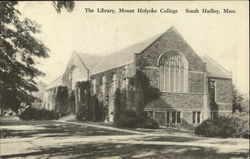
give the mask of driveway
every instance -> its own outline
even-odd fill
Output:
[[[151,131],[145,130],[132,130],[120,129],[98,124],[73,122],[55,121],[21,121],[16,118],[2,118],[1,121],[1,157],[4,158],[73,158],[154,158],[163,158],[186,159],[191,158],[204,159],[219,159],[248,158],[248,139],[237,139],[229,138],[225,139],[213,138],[199,137],[190,132],[184,132],[180,131],[175,132],[164,129],[160,129]]]

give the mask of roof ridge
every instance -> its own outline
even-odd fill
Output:
[[[73,53],[75,53],[82,63],[87,70],[89,71],[89,68],[88,68],[83,60],[78,53],[74,51]]]
[[[63,76],[64,75],[61,75],[59,76],[51,82],[47,85],[49,86],[50,85],[57,80]]]
[[[101,55],[99,55],[87,53],[79,51],[72,51],[74,52],[78,54],[78,55],[81,54],[93,56],[100,57],[104,57]]]

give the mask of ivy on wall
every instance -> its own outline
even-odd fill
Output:
[[[63,86],[59,86],[57,89],[55,96],[55,111],[61,115],[59,116],[62,116],[67,115],[68,98],[69,94],[68,96],[68,91],[67,87]]]
[[[77,97],[78,101],[76,101],[76,107],[78,107],[77,118],[78,120],[97,121],[103,121],[105,117],[105,113],[104,107],[102,102],[99,102],[98,98],[94,95],[91,94],[91,85],[90,81],[85,81],[81,82],[78,82],[76,85],[76,89],[79,89],[80,91],[80,101]]]
[[[147,103],[159,98],[160,94],[160,92],[158,88],[153,88],[155,87],[150,86],[150,82],[148,78],[145,74],[145,73],[138,69],[137,70],[135,76],[129,79],[128,89],[123,89],[121,90],[118,88],[115,93],[114,112],[114,120],[119,122],[120,116],[121,113],[127,110],[133,110],[138,116],[142,116],[144,113],[144,109]]]

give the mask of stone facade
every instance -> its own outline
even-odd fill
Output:
[[[54,98],[48,94],[57,87],[61,85],[68,87],[72,85],[69,73],[72,67],[76,67],[80,68],[81,72],[87,72],[88,75],[87,80],[91,82],[91,94],[96,96],[98,100],[108,111],[105,120],[110,122],[114,122],[114,93],[117,88],[126,89],[129,87],[129,79],[135,76],[136,69],[142,71],[148,79],[151,87],[160,90],[160,77],[161,75],[159,61],[162,57],[170,52],[177,55],[185,62],[185,70],[172,73],[173,78],[164,74],[164,82],[169,77],[169,87],[174,88],[186,87],[183,92],[177,90],[173,91],[160,91],[160,98],[145,105],[145,111],[162,126],[185,126],[192,127],[200,123],[206,119],[214,116],[214,114],[221,115],[232,112],[232,82],[230,74],[211,60],[208,61],[201,58],[187,43],[181,36],[176,29],[172,27],[168,31],[161,35],[141,43],[136,44],[121,51],[114,53],[114,62],[116,65],[112,66],[112,54],[105,58],[100,58],[99,62],[97,61],[97,67],[89,68],[87,64],[80,64],[81,60],[76,60],[76,54],[72,60],[78,62],[69,64],[66,70],[61,83],[53,87],[48,89],[47,97]],[[173,70],[182,69],[179,65],[182,62],[175,63],[174,59],[170,59],[170,64],[163,64],[163,66]],[[96,68],[102,68],[101,65],[105,68],[105,61],[113,67],[99,70]],[[82,90],[75,88],[75,98],[82,98],[77,94]],[[76,101],[76,106],[75,113],[77,113],[78,107]],[[119,59],[122,59],[119,66],[117,64]],[[220,76],[213,75],[219,72]],[[84,58],[81,57],[83,63],[85,63]],[[52,101],[46,103],[53,105]],[[186,80],[182,86],[182,80]],[[50,109],[56,109],[52,105]],[[131,59],[126,61],[123,59]]]

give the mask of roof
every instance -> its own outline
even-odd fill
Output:
[[[108,55],[104,56],[90,55],[92,54],[77,52],[73,52],[71,59],[71,60],[68,62],[72,64],[69,67],[75,62],[74,58],[78,56],[80,60],[77,60],[79,65],[86,67],[89,71],[90,75],[91,75],[105,71],[128,64],[132,63],[134,60],[134,55],[142,52],[150,46],[159,38],[163,35],[170,31],[174,30],[175,34],[178,31],[173,27],[172,27],[165,32],[151,37],[143,41],[134,44],[127,47],[114,52]],[[205,57],[201,57],[202,61],[206,63],[208,74],[209,77],[211,77],[232,78],[231,73],[226,70],[221,66],[209,57],[207,56],[203,56]],[[60,77],[51,83],[47,88],[52,88],[63,84],[62,80],[62,76],[60,76]],[[64,74],[68,74],[67,73],[70,68],[67,67],[67,68]],[[67,76],[65,75],[65,77],[69,77]]]
[[[46,90],[48,90],[55,87],[63,85],[62,80],[63,75],[62,77],[62,75],[60,76],[49,84],[46,88]]]
[[[201,57],[201,58],[206,64],[208,75],[210,77],[228,78],[232,78],[231,72],[230,72],[226,70],[220,65],[213,60],[213,59],[206,55],[206,56]]]
[[[105,56],[96,56],[88,54],[80,53],[78,53],[81,58],[90,70],[90,74],[93,74],[108,70],[114,68],[127,64],[132,63],[134,59],[134,54],[136,53],[140,53],[144,50],[160,37],[163,34],[159,34],[150,38],[132,45],[131,45],[128,47],[121,49],[110,54]],[[95,66],[95,67],[92,66],[96,65]]]
[[[87,53],[75,52],[81,59],[89,70],[92,71],[94,67],[95,67],[97,63],[99,63],[102,58],[101,56],[93,55]]]

